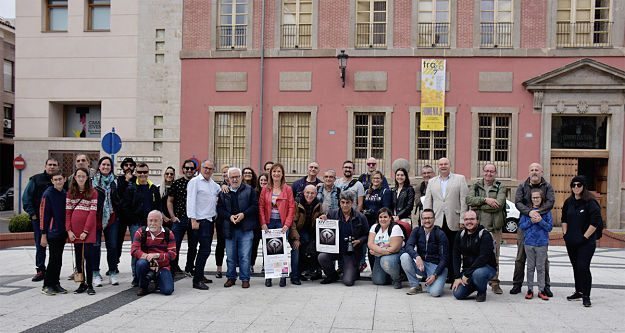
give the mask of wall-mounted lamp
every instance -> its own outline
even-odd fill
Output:
[[[340,50],[341,53],[337,55],[337,58],[339,62],[339,67],[341,71],[341,75],[340,76],[342,80],[342,85],[343,89],[345,87],[346,75],[346,71],[347,61],[349,56],[345,53],[345,50]]]

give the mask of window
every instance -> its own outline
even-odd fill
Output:
[[[612,26],[610,8],[610,0],[558,0],[557,7],[556,39],[557,47],[607,47],[611,46],[611,30]]]
[[[4,83],[4,91],[9,92],[14,92],[14,64],[13,62],[8,60],[4,60],[4,64],[3,68],[4,78],[3,85]]]
[[[551,149],[593,149],[606,150],[608,138],[608,121],[609,117],[606,115],[588,116],[552,115]]]
[[[286,174],[306,174],[308,163],[310,163],[310,144],[311,114],[306,112],[280,112],[278,122],[278,156],[277,160],[284,165]]]
[[[244,166],[246,162],[246,112],[219,112],[215,114],[214,123],[215,128],[214,133],[214,163],[218,166],[223,164],[227,164],[240,167]]]
[[[219,5],[218,48],[221,49],[242,49],[246,48],[247,44],[248,6],[248,0],[220,0]]]
[[[281,48],[312,48],[312,15],[313,7],[312,0],[283,0],[282,29]]]
[[[354,161],[358,170],[367,170],[366,165],[366,160],[369,156],[378,159],[378,165],[381,170],[384,165],[385,151],[385,139],[384,135],[385,131],[385,113],[354,113],[354,124],[355,128],[354,133]]]
[[[67,31],[68,15],[68,0],[46,0],[46,31]]]
[[[488,48],[512,48],[513,15],[512,10],[512,0],[481,0],[480,7],[480,46]]]
[[[421,168],[427,165],[431,166],[437,171],[437,163],[440,158],[449,157],[448,150],[448,145],[449,139],[448,135],[449,125],[449,114],[445,112],[445,118],[444,131],[430,131],[420,130],[420,112],[416,112],[416,127],[415,132],[417,133],[416,138],[416,166],[415,171],[420,176]]]
[[[418,47],[450,47],[450,0],[419,0],[418,7],[418,14],[417,39]]]
[[[111,0],[88,0],[88,25],[87,30],[92,31],[106,31],[110,30],[110,12]]]
[[[62,105],[64,112],[65,123],[63,136],[77,138],[101,138],[101,105],[97,105]]]
[[[4,137],[13,137],[14,135],[14,110],[13,105],[9,104],[4,104],[4,108],[3,129],[3,133]]]
[[[477,170],[482,170],[483,165],[488,162],[495,164],[498,171],[498,177],[507,178],[511,177],[510,155],[511,145],[511,114],[480,114],[479,117],[477,162],[478,166]]]
[[[387,46],[386,39],[387,12],[387,1],[361,0],[357,0],[356,19],[356,48],[384,48]]]

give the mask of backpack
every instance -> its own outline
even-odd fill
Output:
[[[481,240],[483,233],[486,232],[491,233],[484,228],[478,232],[478,239]],[[493,242],[493,252],[496,253],[496,243],[494,237],[492,237],[492,233],[491,235]],[[462,239],[464,237],[466,230],[467,229],[463,229],[460,234],[460,238]]]
[[[409,236],[407,233],[407,232],[403,226],[402,228],[402,225],[395,222],[391,222],[388,228],[387,227],[387,232],[390,238],[392,231],[395,225],[398,225],[402,231],[404,239],[404,241],[407,241]],[[382,226],[378,223],[376,226],[375,230],[374,230],[376,234],[378,233],[381,227]]]
[[[148,230],[147,226],[143,226],[141,229],[142,233],[141,234],[141,250],[145,253],[147,253],[147,244],[146,246],[147,238],[147,234]],[[165,231],[165,233],[163,241],[165,244],[169,244],[170,234],[170,229],[166,227],[163,227]]]

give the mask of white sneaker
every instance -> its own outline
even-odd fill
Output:
[[[93,285],[96,287],[102,287],[102,277],[98,274],[94,274],[93,279]]]
[[[118,282],[117,274],[115,273],[110,273],[110,284],[115,286],[119,285],[119,280]]]

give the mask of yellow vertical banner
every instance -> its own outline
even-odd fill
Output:
[[[421,70],[421,98],[420,109],[421,111],[419,129],[426,131],[444,131],[445,85],[446,87],[446,64],[445,60],[439,59],[422,59]]]

